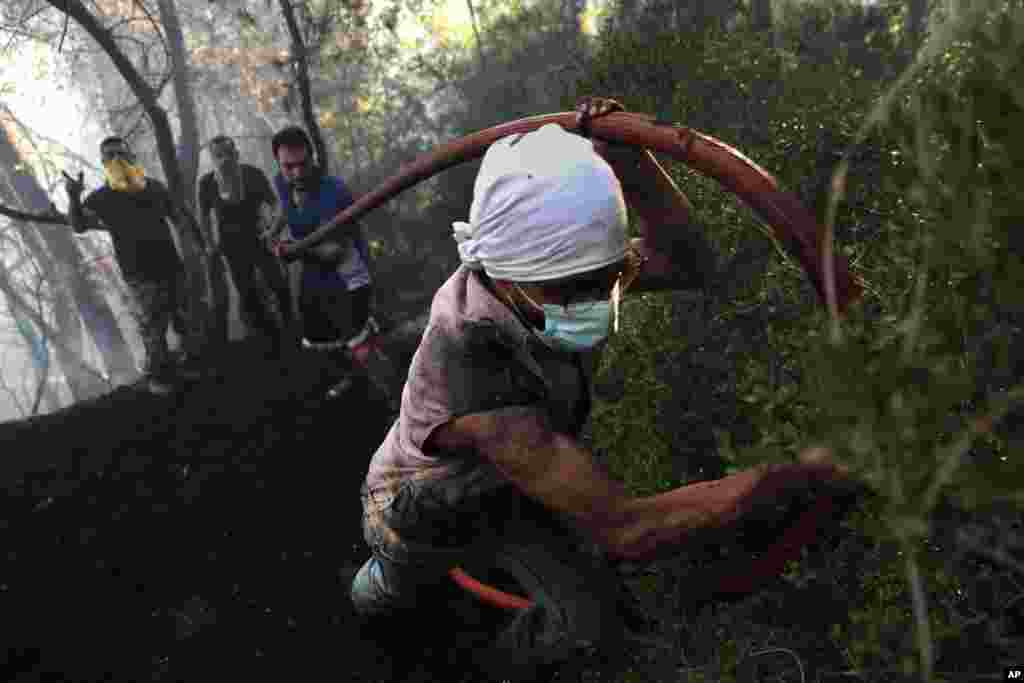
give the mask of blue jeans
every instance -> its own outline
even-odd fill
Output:
[[[362,492],[364,537],[373,555],[355,575],[350,594],[357,611],[369,615],[385,614],[396,610],[415,607],[423,592],[449,580],[448,571],[475,554],[488,551],[507,530],[508,521],[526,501],[492,466],[458,463],[451,468],[406,476],[374,491],[364,486]]]
[[[385,521],[390,516],[391,508],[399,493],[373,493],[363,491],[364,519],[364,536],[372,551],[372,555],[357,572],[352,582],[351,597],[357,612],[366,615],[379,615],[391,613],[397,610],[414,608],[422,591],[447,579],[447,571],[458,563],[459,553],[446,552],[443,548],[418,548],[419,552],[410,552],[410,548]],[[409,486],[406,491],[415,487]]]

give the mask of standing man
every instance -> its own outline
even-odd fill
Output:
[[[348,231],[309,250],[292,263],[289,274],[293,306],[304,338],[310,345],[325,349],[337,348],[363,369],[394,404],[392,369],[375,344],[375,325],[370,315],[371,283],[368,246],[357,221],[348,226]],[[278,132],[272,139],[272,151],[281,173],[274,179],[284,212],[271,232],[274,238],[287,225],[286,241],[274,248],[283,259],[291,259],[286,242],[303,239],[354,202],[353,197],[341,177],[324,175],[313,159],[313,145],[304,130],[291,125]],[[346,378],[332,392],[336,393],[346,389],[349,382]]]
[[[250,330],[260,330],[276,347],[283,341],[281,325],[291,328],[291,311],[287,287],[280,264],[262,243],[260,238],[265,228],[273,222],[271,216],[277,209],[277,199],[265,174],[256,167],[241,163],[235,143],[231,138],[221,135],[210,141],[210,149],[214,170],[201,177],[199,184],[199,211],[203,232],[214,240],[214,259],[221,253],[225,257],[240,298],[243,320]]]
[[[72,228],[77,235],[93,229],[110,232],[116,257],[124,278],[136,300],[136,315],[146,354],[144,369],[150,390],[156,393],[166,393],[172,389],[175,376],[184,377],[186,372],[175,368],[165,335],[170,324],[183,340],[188,333],[186,321],[187,292],[184,266],[171,236],[169,220],[182,230],[186,223],[203,249],[209,244],[194,221],[178,212],[166,187],[159,181],[146,175],[126,141],[112,135],[101,142],[100,151],[106,179],[105,184],[81,201],[84,186],[81,171],[76,179],[65,173],[65,186],[69,199],[69,215]]]

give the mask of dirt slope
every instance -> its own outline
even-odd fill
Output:
[[[389,426],[383,401],[361,380],[347,395],[330,402],[323,398],[337,370],[319,354],[302,353],[287,364],[263,360],[259,347],[239,341],[219,363],[223,378],[200,382],[175,395],[162,397],[123,387],[102,398],[30,420],[0,424],[0,545],[6,555],[0,563],[0,612],[6,625],[6,680],[222,681],[240,680],[378,680],[393,653],[359,630],[338,577],[339,568],[360,563],[367,555],[360,528],[359,490],[369,459]]]

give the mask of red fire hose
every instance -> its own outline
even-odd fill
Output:
[[[815,287],[822,301],[826,300],[824,251],[823,246],[824,230],[793,194],[781,190],[773,176],[735,149],[713,137],[690,128],[660,121],[651,116],[634,113],[616,112],[590,120],[590,136],[610,142],[638,146],[667,155],[714,179],[753,209],[772,230],[774,235],[791,255],[799,261]],[[371,192],[363,196],[309,236],[290,245],[295,252],[301,252],[318,244],[345,224],[380,206],[405,190],[453,166],[482,157],[491,143],[508,135],[528,132],[550,123],[555,123],[570,131],[576,131],[576,112],[564,112],[526,118],[486,129],[443,145],[431,152],[420,156]],[[861,294],[861,287],[851,274],[845,257],[834,250],[830,269],[834,279],[837,308],[841,313]]]
[[[449,575],[460,587],[474,595],[482,601],[495,607],[507,610],[516,610],[527,609],[532,605],[532,601],[526,598],[508,593],[499,589],[480,582],[470,576],[460,568],[456,567],[449,570]]]

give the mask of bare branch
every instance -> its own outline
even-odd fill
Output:
[[[47,361],[40,376],[37,379],[37,384],[34,401],[29,415],[34,415],[38,414],[40,404],[47,385],[50,372],[51,363],[49,361],[49,353],[47,347],[49,340],[45,329],[42,333],[41,343],[44,350],[47,354]],[[39,312],[44,311],[44,299],[42,292],[45,283],[45,279],[41,273],[37,280],[37,285],[35,289],[35,298]],[[34,352],[30,347],[30,353]],[[31,343],[30,339],[25,342]]]
[[[308,58],[305,45],[295,15],[291,0],[279,0],[280,7],[288,28],[291,39],[293,54],[300,56],[295,62],[297,69],[297,83],[300,94],[303,117],[317,153],[319,165],[325,174],[329,166],[326,147],[313,111],[308,64]]]
[[[971,445],[978,436],[989,433],[995,424],[1002,420],[1008,412],[1024,399],[1024,385],[1018,385],[992,401],[989,409],[976,415],[953,443],[938,451],[940,464],[924,496],[924,509],[929,510],[934,507],[943,488],[949,483],[960,466]]]
[[[93,38],[113,62],[119,73],[125,80],[133,92],[147,108],[157,107],[156,94],[153,88],[146,83],[122,50],[119,49],[113,36],[83,4],[77,3],[66,3],[62,0],[45,0],[54,8],[72,18]]]
[[[0,52],[4,54],[10,53],[13,47],[15,39],[19,37],[28,39],[46,44],[49,44],[49,39],[28,31],[20,27],[5,25],[0,25],[0,29],[10,34],[10,38],[7,43]]]
[[[916,636],[920,659],[922,680],[927,683],[932,680],[934,664],[934,651],[926,598],[920,571],[915,555],[915,551],[910,542],[904,540],[903,547],[908,582],[911,590],[912,604],[916,625]]]
[[[146,114],[142,111],[138,116],[134,124],[132,124],[124,133],[122,136],[130,140],[134,137],[138,130],[141,129],[146,119]]]
[[[141,9],[153,27],[154,31],[158,37],[162,46],[167,62],[170,63],[170,51],[165,37],[162,30],[162,26],[140,0],[134,0],[134,5]]]
[[[27,417],[27,410],[20,399],[15,389],[8,384],[6,375],[0,370],[0,389],[7,393],[10,399],[22,417]],[[0,367],[7,367],[5,365]]]
[[[76,352],[57,340],[59,337],[54,329],[39,312],[32,308],[22,295],[18,293],[6,272],[0,269],[0,289],[7,297],[9,308],[21,312],[49,338],[53,340],[53,344],[66,353],[71,360],[82,370],[101,380],[109,385],[109,379],[101,372],[84,361]]]
[[[66,13],[65,15],[63,26],[57,49],[59,54],[62,50],[63,44],[67,31],[70,20],[70,18]],[[64,0],[65,8],[66,8],[68,0]],[[35,414],[35,407],[33,410],[33,414]],[[38,405],[38,397],[37,399],[37,407]]]
[[[973,552],[987,557],[1000,564],[1024,575],[1024,563],[1022,563],[1004,550],[999,548],[993,548],[986,544],[980,543],[975,539],[970,536],[967,532],[960,530],[957,535],[957,542]]]
[[[53,213],[47,214],[33,214],[14,209],[0,204],[0,215],[6,216],[12,219],[50,225],[70,225],[67,217],[54,209]]]
[[[19,20],[16,26],[9,27],[5,26],[4,29],[12,32],[11,39],[5,47],[4,52],[10,51],[15,35],[15,31],[24,31],[25,36],[35,39],[39,39],[37,35],[29,33],[22,28],[30,21],[43,12],[45,8],[39,8],[29,13],[28,10],[30,6],[26,6],[26,15]]]

